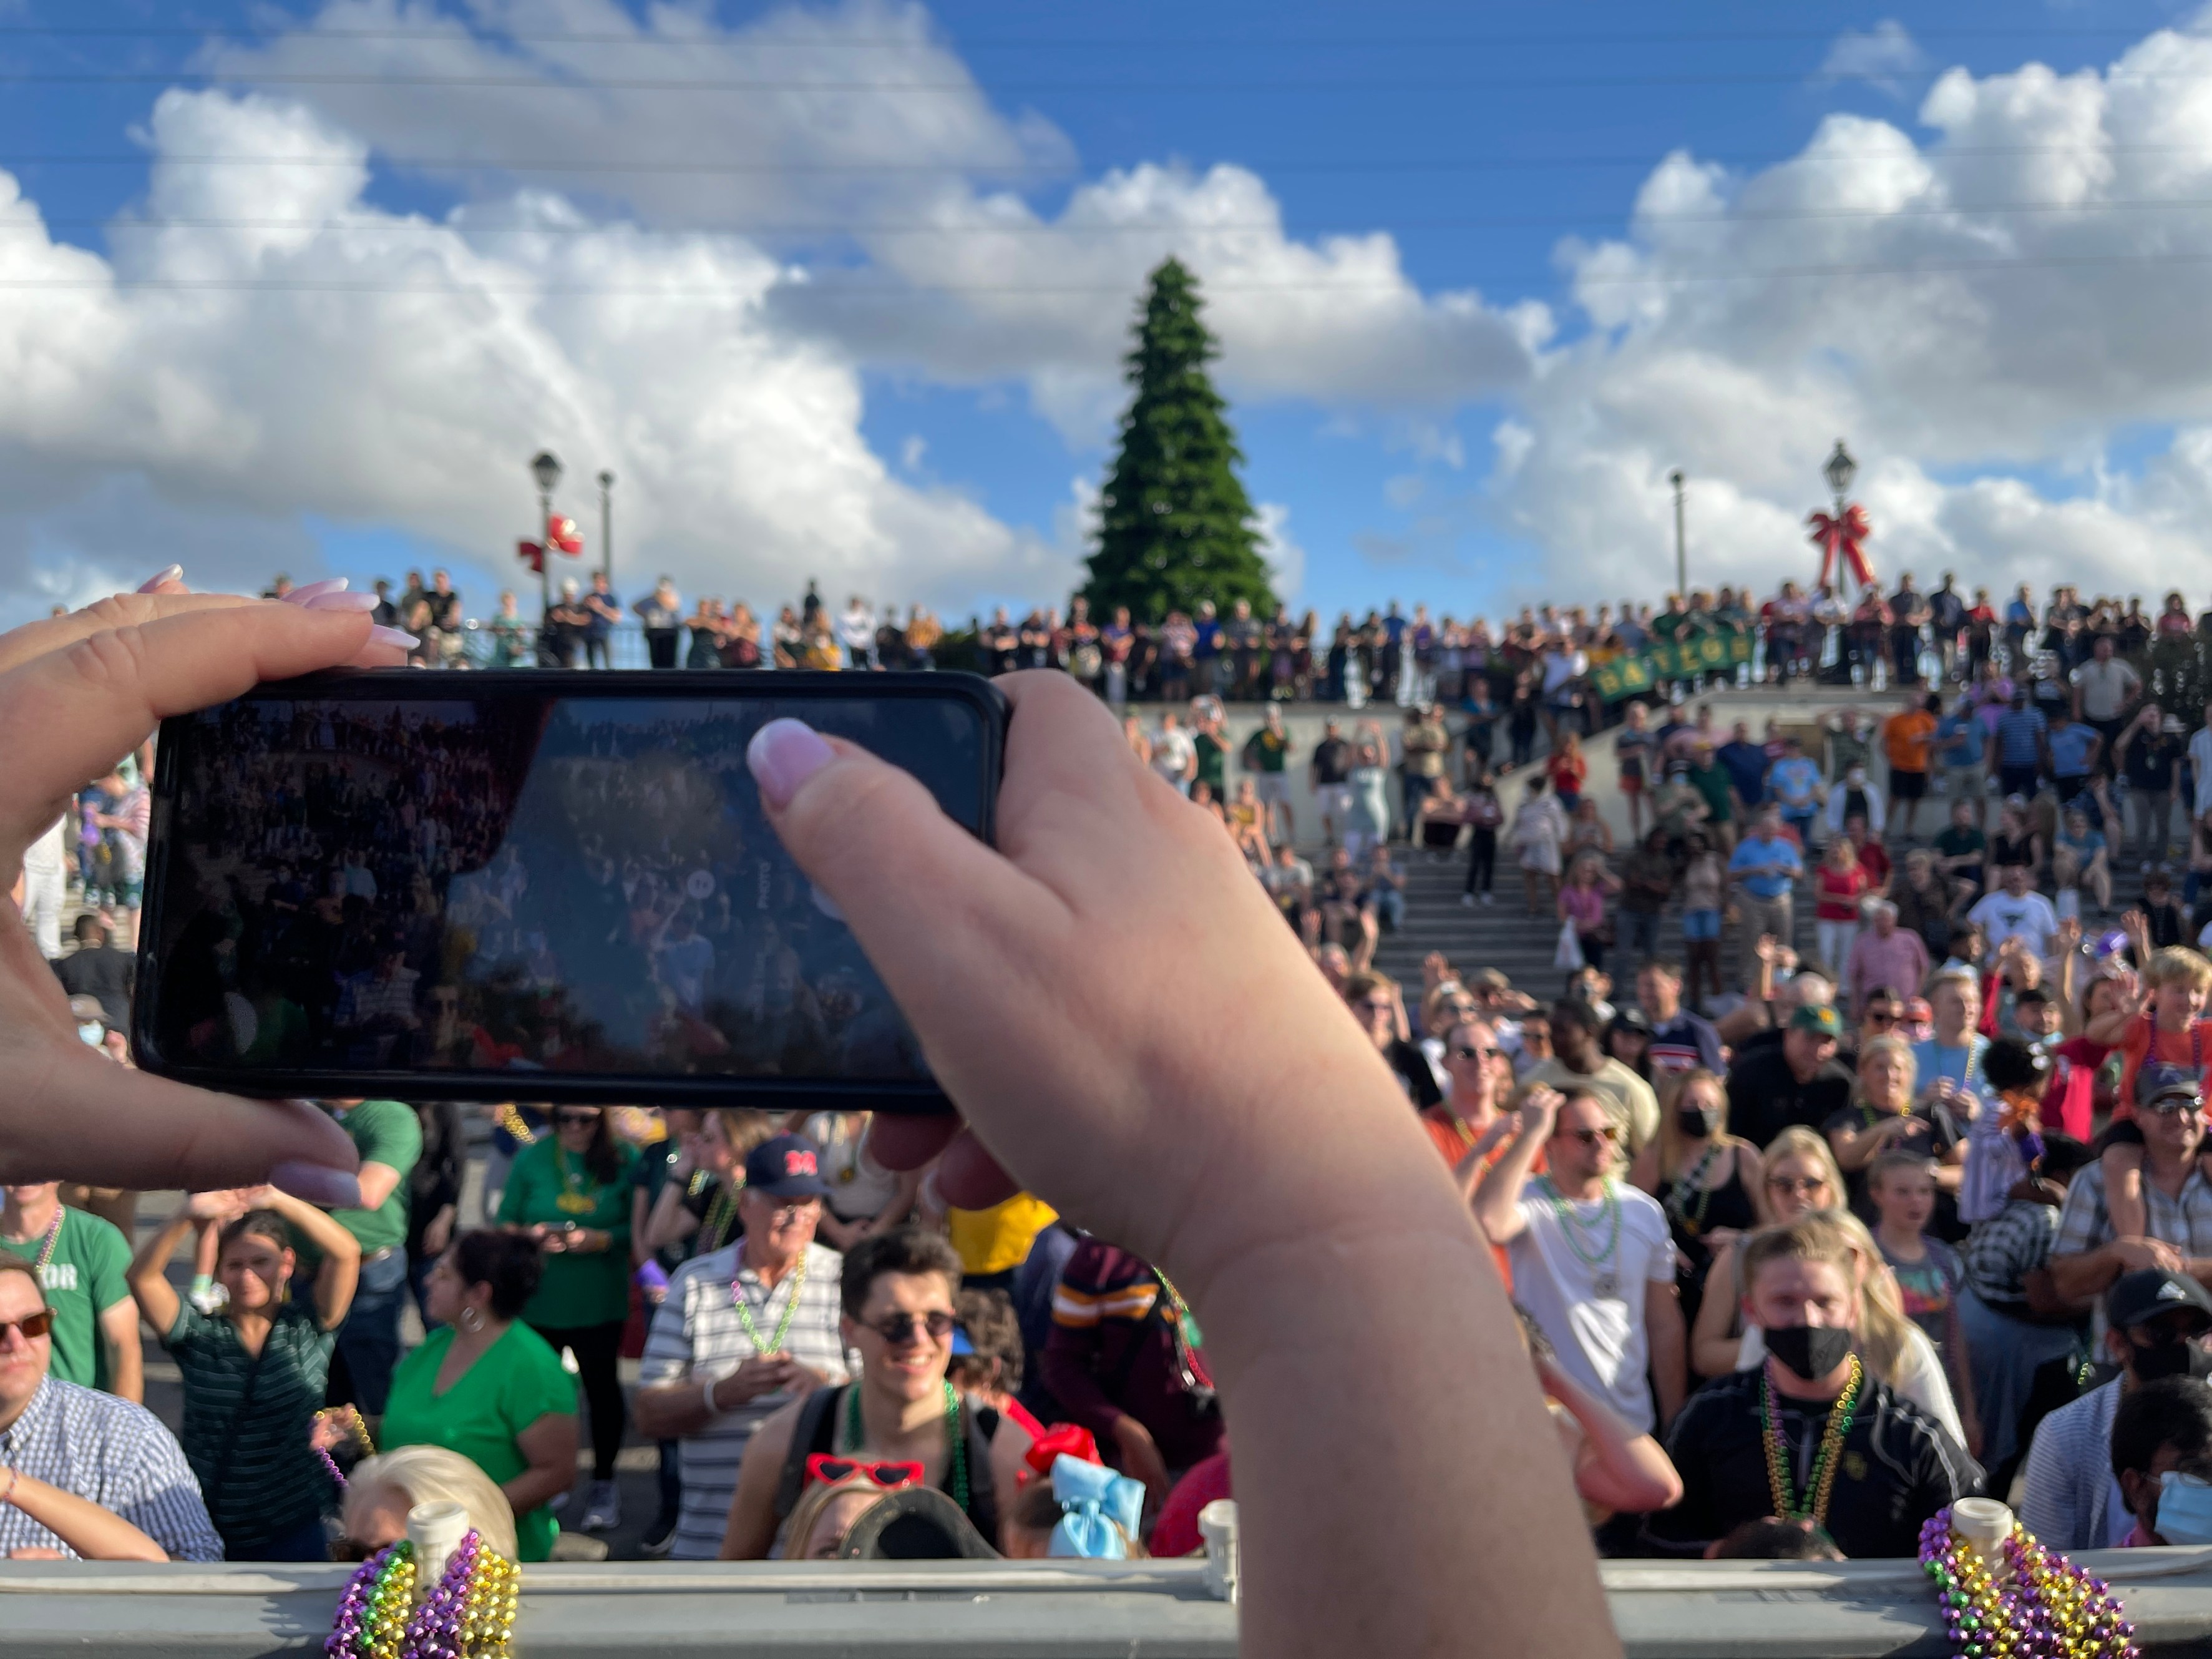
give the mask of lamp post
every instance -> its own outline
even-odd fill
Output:
[[[1846,493],[1857,469],[1857,463],[1847,450],[1844,440],[1838,437],[1833,451],[1822,467],[1823,476],[1833,496],[1833,514],[1838,521],[1843,518],[1846,509]],[[1838,599],[1845,593],[1850,576],[1849,563],[1838,556],[1835,575]]]
[[[1686,561],[1685,532],[1685,473],[1678,467],[1670,472],[1668,477],[1674,490],[1674,503],[1675,539],[1676,590],[1686,604],[1687,600]]]
[[[602,516],[602,570],[611,584],[611,560],[612,557],[611,491],[617,476],[610,470],[603,470],[597,475],[601,494]]]
[[[550,548],[548,533],[550,519],[550,494],[562,473],[562,464],[550,450],[541,450],[532,460],[529,467],[538,488],[540,499],[537,537],[540,550],[538,564],[541,580],[541,631],[550,613]]]

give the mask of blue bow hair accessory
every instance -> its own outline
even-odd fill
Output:
[[[1141,1483],[1106,1468],[1063,1454],[1056,1459],[1050,1472],[1054,1496],[1064,1510],[1051,1535],[1048,1552],[1050,1557],[1104,1559],[1127,1558],[1129,1541],[1137,1536],[1145,1492]]]

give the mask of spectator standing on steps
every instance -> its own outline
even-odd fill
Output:
[[[1602,1106],[1615,1129],[1620,1157],[1632,1159],[1657,1136],[1660,1122],[1656,1095],[1651,1087],[1626,1065],[1606,1054],[1600,1043],[1601,1018],[1587,1002],[1570,998],[1554,1003],[1550,1016],[1553,1057],[1522,1072],[1523,1085],[1544,1085],[1558,1090],[1580,1090]]]
[[[1332,717],[1325,722],[1323,737],[1310,754],[1309,781],[1322,821],[1326,845],[1334,848],[1346,830],[1352,804],[1349,780],[1352,761],[1352,746],[1342,736],[1340,721]]]
[[[1763,810],[1754,820],[1752,833],[1737,845],[1728,863],[1731,879],[1740,891],[1740,946],[1747,987],[1755,982],[1756,943],[1763,935],[1786,942],[1794,936],[1793,898],[1795,883],[1805,868],[1798,849],[1781,835],[1778,813]]]

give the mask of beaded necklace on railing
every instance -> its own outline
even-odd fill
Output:
[[[1993,1565],[1954,1534],[1948,1506],[1928,1520],[1921,1532],[1918,1560],[1937,1584],[1950,1653],[1963,1659],[2138,1659],[2133,1628],[2106,1583],[2085,1572],[2029,1534],[2016,1521],[2002,1546],[2002,1561]]]
[[[326,1659],[506,1659],[519,1602],[519,1570],[484,1546],[479,1533],[471,1529],[455,1549],[437,1583],[417,1609],[413,1601],[416,1570],[410,1542],[398,1540],[361,1565],[341,1594],[331,1633],[324,1644]]]

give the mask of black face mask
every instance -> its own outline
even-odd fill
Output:
[[[1763,1336],[1768,1352],[1795,1375],[1808,1382],[1825,1378],[1846,1361],[1853,1347],[1853,1333],[1846,1327],[1815,1327],[1801,1326],[1765,1330]]]
[[[1720,1114],[1702,1110],[1684,1108],[1677,1112],[1678,1131],[1686,1137],[1695,1139],[1705,1138],[1715,1133],[1720,1125]]]
[[[2165,1378],[2187,1376],[2201,1380],[2212,1379],[2212,1352],[2194,1339],[2168,1338],[2148,1345],[2135,1345],[2130,1338],[2133,1351],[2130,1357],[2133,1374],[2138,1382],[2148,1382]]]

